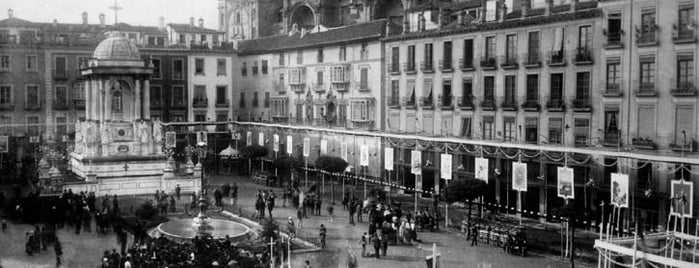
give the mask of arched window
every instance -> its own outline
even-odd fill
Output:
[[[123,102],[122,95],[121,91],[115,91],[113,95],[112,102],[112,112],[117,113],[122,113],[123,111]]]

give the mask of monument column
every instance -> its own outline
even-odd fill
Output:
[[[141,100],[142,102],[141,93],[141,85],[140,80],[136,79],[135,82],[135,89],[136,87],[135,94],[134,117],[132,118],[135,120],[142,119],[141,116]]]
[[[150,83],[148,79],[144,79],[144,84],[143,95],[144,95],[142,107],[143,107],[143,116],[146,120],[150,120],[151,119],[150,108]]]

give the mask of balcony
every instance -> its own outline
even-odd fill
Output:
[[[312,83],[312,87],[311,85],[312,90],[316,93],[322,93],[326,91],[326,89],[324,85],[322,84]]]
[[[551,99],[546,103],[546,107],[549,112],[565,112],[565,102],[561,99]]]
[[[275,81],[274,86],[275,91],[281,94],[285,93],[286,91],[286,87],[285,85]]]
[[[374,130],[374,120],[354,119],[350,119],[351,124],[350,128],[355,129],[361,129],[370,130]]]
[[[534,98],[527,100],[521,105],[523,110],[526,112],[536,112],[540,111],[541,107],[542,106],[538,103],[538,99],[532,99]]]
[[[649,32],[644,32],[637,35],[637,42],[636,42],[638,47],[654,46],[658,45],[657,33],[654,30]]]
[[[387,106],[390,108],[396,108],[394,109],[400,108],[400,101],[399,97],[393,96],[389,96],[391,97],[387,98]]]
[[[689,25],[677,26],[677,24],[673,24],[673,36],[672,36],[674,44],[695,43],[697,40],[696,34],[695,30],[690,28]],[[696,27],[695,23],[692,23],[693,27],[691,28],[696,28]]]
[[[610,33],[605,29],[603,33],[607,36],[606,40],[606,44],[603,46],[607,49],[616,49],[623,48],[624,44],[622,40],[623,32],[624,34],[623,30],[619,32],[614,32]]]
[[[678,142],[672,143],[671,142],[670,147],[673,151],[678,152],[687,153],[696,152],[697,148],[697,141],[693,139],[689,139],[689,140],[683,143]]]
[[[634,148],[638,149],[651,150],[655,150],[657,149],[657,145],[653,140],[646,138],[633,138],[632,140],[632,144]]]
[[[517,102],[514,98],[504,100],[501,104],[503,112],[504,111],[517,111],[518,107],[518,103]]]
[[[525,58],[524,67],[527,68],[537,68],[541,66],[541,60],[540,53],[536,52],[537,53],[529,53],[525,54]]]
[[[547,54],[547,64],[551,67],[557,67],[564,66],[567,64],[565,52],[566,51],[560,50],[556,51],[552,51]]]
[[[695,86],[694,83],[688,82],[684,83],[679,83],[676,88],[671,90],[670,93],[675,97],[692,97],[696,96],[697,91]]]
[[[407,110],[408,109],[415,109],[417,105],[416,106],[416,101],[414,97],[406,97],[403,99],[403,103]]]
[[[575,50],[574,64],[577,65],[586,65],[593,64],[593,59],[592,48],[588,47],[580,47]]]
[[[389,66],[389,73],[392,75],[399,75],[400,73],[400,63],[396,62],[391,62]]]
[[[407,74],[414,74],[416,73],[416,69],[415,62],[408,62],[403,64],[403,71]]]
[[[493,111],[497,109],[497,105],[496,104],[495,99],[487,98],[489,99],[484,99],[481,103],[481,109],[485,111]]]
[[[14,110],[14,105],[11,103],[0,103],[0,111],[10,111]]]
[[[357,81],[356,80],[355,85],[357,85],[357,90],[360,92],[366,92],[370,91],[369,85],[368,81]]]
[[[73,102],[74,108],[77,110],[81,110],[81,111],[85,110],[86,104],[85,100],[83,99],[74,99]],[[151,106],[153,106],[152,103]]]
[[[515,69],[519,67],[518,59],[517,55],[507,55],[505,56],[501,56],[500,61],[500,65],[502,69]]]
[[[442,73],[448,73],[453,71],[453,67],[452,60],[450,59],[448,60],[440,60],[439,63],[439,68]]]
[[[472,71],[475,70],[475,69],[472,58],[464,59],[466,58],[461,58],[459,62],[459,65],[462,72]]]
[[[28,111],[40,111],[42,108],[41,104],[37,103],[29,103],[25,106],[25,110]]]
[[[193,108],[207,108],[208,106],[208,99],[206,98],[196,98],[194,99],[193,100],[193,105],[192,103]]]
[[[457,104],[460,109],[463,110],[473,110],[474,108],[473,100],[471,96],[462,96],[459,100]]]
[[[66,71],[56,71],[55,69],[54,74],[54,79],[60,80],[67,79],[68,79],[68,72]]]
[[[174,99],[172,103],[172,108],[187,108],[186,101],[182,99]]]
[[[616,82],[618,83],[608,84],[606,85],[606,89],[603,93],[602,95],[605,97],[621,97],[622,95],[620,84],[620,82]]]
[[[296,93],[304,93],[305,91],[305,84],[290,84],[289,86],[291,91],[295,92]]]
[[[592,111],[592,107],[591,103],[589,99],[577,99],[573,100],[572,107],[573,105],[573,111],[578,112],[590,112]]]
[[[227,100],[216,100],[215,107],[218,108],[226,108],[230,107],[230,102]]]
[[[434,104],[433,99],[430,95],[430,97],[421,97],[420,100],[420,107],[425,110],[430,110],[434,109]]]
[[[438,99],[439,108],[442,110],[453,110],[453,97],[452,95],[448,95],[444,96],[440,95]]]
[[[424,61],[420,63],[420,68],[423,73],[434,73],[435,70],[434,69],[433,62],[431,61]]]
[[[621,147],[620,131],[610,131],[609,132],[605,132],[602,138],[601,143],[603,146],[608,147],[612,147],[617,148]]]
[[[657,92],[655,88],[655,84],[653,83],[639,83],[639,88],[636,94],[637,97],[653,97],[657,95]]]
[[[495,57],[485,56],[486,57],[482,57],[480,61],[480,65],[483,70],[493,70],[497,69],[497,60]]]

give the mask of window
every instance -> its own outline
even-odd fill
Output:
[[[505,98],[504,100],[506,104],[511,105],[515,105],[516,99],[516,76],[512,75],[506,75],[505,78]]]
[[[285,57],[284,53],[279,53],[278,58],[279,56],[279,66],[284,66],[285,64]]]
[[[324,83],[324,72],[322,71],[317,71],[316,76],[317,76],[316,79],[317,83],[316,81],[317,86],[322,86]]]
[[[622,27],[621,18],[621,14],[619,13],[608,14],[607,25],[607,44],[621,44]]]
[[[538,103],[539,97],[539,79],[538,74],[528,74],[526,80],[526,98],[527,102]]]
[[[503,122],[504,122],[503,129],[503,139],[506,143],[507,142],[515,140],[515,118],[510,116],[506,116],[508,117],[504,117]]]
[[[682,40],[694,38],[695,29],[696,27],[696,23],[694,17],[695,12],[693,4],[684,4],[679,6],[678,23],[677,35],[676,38]]]
[[[162,90],[161,86],[157,85],[151,85],[150,88],[150,105],[155,107],[159,107],[162,106]]]
[[[534,117],[526,117],[525,120],[525,142],[530,143],[537,144],[539,135],[538,130],[538,118]]]
[[[161,65],[161,61],[160,59],[152,58],[150,61],[153,66],[153,73],[151,77],[153,79],[160,79],[162,78]]]
[[[216,121],[219,122],[226,122],[228,118],[227,114],[225,113],[217,113],[216,116]],[[224,124],[217,124],[216,127],[216,131],[221,132],[225,132],[227,128],[228,127]]]
[[[463,57],[462,68],[468,68],[472,67],[473,63],[473,40],[471,39],[465,39],[464,42],[463,53]]]
[[[452,63],[452,42],[450,41],[445,41],[443,44],[443,66],[441,66],[445,69],[451,69]]]
[[[362,43],[360,49],[360,59],[362,60],[366,60],[368,57],[369,56],[368,45],[367,43]]]
[[[8,85],[4,85],[0,86],[0,105],[8,105],[13,103],[12,98],[12,87]]]
[[[279,86],[282,86],[282,88],[285,84],[285,77],[284,73],[279,73],[279,77],[278,80]]]
[[[606,73],[607,77],[606,78],[606,86],[607,90],[619,90],[621,81],[620,80],[621,73],[620,64],[620,58],[607,59]]]
[[[35,55],[27,55],[26,58],[26,71],[33,72],[38,70],[37,60],[37,56]]]
[[[517,35],[515,34],[510,34],[506,36],[506,52],[505,50],[506,56],[505,54],[506,58],[508,64],[512,63],[512,61],[516,61],[517,51]]]
[[[206,86],[202,85],[194,85],[194,94],[193,99],[194,103],[200,103],[205,102],[207,101],[206,90]]]
[[[368,82],[368,72],[369,68],[361,68],[360,71],[360,80],[359,82],[360,86],[360,90],[367,90],[369,89]]]
[[[0,136],[9,136],[13,135],[14,129],[16,128],[9,126],[12,125],[12,116],[8,115],[6,116],[0,117]]]
[[[655,90],[655,58],[653,54],[649,56],[642,56],[640,60],[640,90],[646,92]]]
[[[464,78],[462,81],[462,96],[464,99],[465,100],[470,100],[473,94],[473,82],[471,78]]]
[[[409,47],[408,45],[408,50],[407,59],[408,69],[412,71],[413,69],[414,71],[415,61],[415,47],[414,45],[410,45]]]
[[[489,36],[491,37],[486,37],[485,42],[485,55],[486,59],[494,58],[495,56],[495,37],[493,36]]]
[[[574,123],[574,124],[575,146],[588,146],[590,128],[590,124],[589,119],[585,118],[575,118]]]
[[[38,136],[40,133],[40,129],[39,116],[27,116],[27,131],[29,136]]]
[[[204,75],[204,59],[202,58],[196,58],[195,61],[195,75]]]
[[[75,83],[73,86],[73,99],[76,100],[85,100],[85,83]],[[151,85],[151,88],[155,87],[159,87],[157,86]],[[153,97],[152,92],[151,94],[151,100]]]
[[[679,54],[677,57],[677,85],[678,89],[689,89],[694,87],[694,62],[692,54]]]
[[[323,50],[323,48],[318,48],[317,53],[317,62],[319,63],[323,63],[324,59]]]
[[[253,94],[252,107],[258,107],[258,100],[259,102],[258,96],[258,92],[254,92]]]
[[[484,140],[492,140],[493,138],[494,118],[491,116],[484,116],[483,119],[483,130],[482,136]]]
[[[270,94],[269,92],[265,92],[264,102],[264,106],[265,108],[269,108],[270,106]]]
[[[65,77],[67,74],[67,61],[66,57],[60,56],[55,58],[55,75],[58,77]]]
[[[461,131],[460,133],[461,137],[467,138],[471,138],[472,134],[472,118],[468,117],[464,117],[461,121]]]
[[[590,72],[578,72],[576,75],[576,100],[581,101],[582,101],[589,104],[590,98]]]
[[[392,48],[391,59],[391,72],[398,72],[400,67],[400,48],[398,47],[394,47]]]
[[[336,83],[342,83],[346,81],[346,68],[343,66],[335,66],[331,68],[331,82]]]
[[[638,109],[638,138],[642,139],[646,139],[655,140],[655,110],[654,106],[640,106]]]
[[[228,103],[227,98],[227,87],[225,86],[217,86],[216,89],[216,104],[222,105]]]
[[[298,50],[296,53],[296,63],[299,65],[303,64],[303,52],[302,50]]]
[[[247,62],[242,62],[241,73],[242,76],[246,76],[247,74]]]
[[[558,103],[563,101],[563,74],[559,73],[555,74],[551,74],[551,86],[550,91],[551,89],[550,101],[552,102],[556,102]]]
[[[495,81],[493,76],[488,76],[484,77],[484,100],[495,100],[495,95],[494,91]]]
[[[304,84],[303,71],[303,70],[299,68],[295,68],[290,70],[289,71],[289,84],[297,85],[302,84]],[[332,72],[331,75],[331,80],[334,81],[332,76]]]
[[[205,122],[206,120],[206,114],[204,113],[198,113],[194,114],[194,121],[197,122]],[[202,130],[204,129],[199,129]]]
[[[558,118],[554,117],[553,118],[549,118],[549,131],[548,136],[549,140],[549,144],[561,144],[562,142],[562,131],[563,123],[562,118]]]
[[[11,67],[11,59],[10,55],[0,55],[0,71],[10,71]]]
[[[424,58],[425,64],[426,69],[430,70],[433,68],[431,68],[433,60],[433,44],[431,43],[427,43],[424,47]]]
[[[40,102],[39,87],[35,85],[30,85],[26,86],[26,88],[27,92],[26,93],[26,105],[31,109],[35,109],[40,108]]]
[[[264,75],[268,74],[268,61],[266,60],[262,60],[261,63],[262,74]]]
[[[694,110],[692,106],[681,106],[676,108],[676,112],[675,133],[675,144],[683,145],[684,142],[691,141],[694,137],[694,124],[693,122],[695,117]]]
[[[346,57],[347,53],[346,50],[346,46],[341,46],[339,50],[339,61],[346,61]]]
[[[56,98],[55,102],[58,106],[63,107],[65,107],[62,109],[67,109],[68,101],[68,90],[67,86],[60,85],[55,87],[55,98]]]
[[[529,32],[528,35],[528,45],[527,49],[528,55],[527,62],[530,63],[538,63],[540,60],[539,54],[540,48],[540,44],[539,33],[540,32],[537,31],[533,32]]]
[[[180,34],[179,37],[178,42],[181,44],[186,43],[186,35],[184,34]]]
[[[636,42],[641,43],[655,42],[656,13],[655,9],[643,9],[641,15],[641,23],[639,40]]]
[[[252,72],[253,75],[257,75],[258,73],[258,63],[257,61],[253,61]]]
[[[123,111],[123,104],[122,95],[121,91],[116,91],[113,93],[112,100],[112,112],[115,113],[122,113]]]
[[[619,128],[619,111],[618,107],[607,107],[604,112],[605,118],[604,133],[605,135],[604,140],[616,143],[619,142],[619,137],[620,133]]]
[[[218,59],[217,60],[217,76],[226,76],[226,59],[220,58]]]
[[[56,133],[59,137],[60,136],[67,134],[67,126],[68,126],[67,122],[67,118],[64,116],[56,116]]]
[[[485,12],[486,12],[485,16],[485,20],[488,21],[495,21],[497,18],[497,1],[495,0],[486,0],[486,5]]]
[[[591,26],[587,25],[579,27],[578,46],[579,53],[586,52],[590,52],[589,50],[591,46],[592,40],[592,33]]]
[[[450,79],[446,79],[442,81],[442,87],[441,106],[444,107],[452,107],[452,82]]]
[[[172,64],[173,62],[173,70],[172,68],[173,75],[173,79],[176,80],[180,80],[184,79],[184,71],[185,73],[184,66],[184,60],[182,59],[173,59]]]
[[[185,98],[185,94],[184,87],[182,86],[173,86],[172,102],[173,106],[178,107],[186,107],[185,102],[186,104]]]
[[[240,93],[240,98],[239,105],[241,108],[245,108],[246,106],[245,93],[243,92]]]
[[[391,86],[390,99],[392,99],[388,101],[395,103],[393,104],[396,104],[396,102],[399,98],[400,94],[400,87],[399,85],[400,81],[398,80],[391,80]]]

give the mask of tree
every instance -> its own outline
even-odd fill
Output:
[[[487,184],[483,181],[478,179],[472,178],[468,178],[461,180],[453,180],[445,189],[445,199],[448,203],[457,202],[461,202],[468,201],[468,219],[470,222],[471,212],[471,202],[475,199],[481,197],[487,190]]]
[[[333,156],[323,155],[316,159],[315,165],[318,169],[322,170],[331,174],[332,186],[331,198],[333,204],[335,203],[334,192],[334,174],[342,172],[347,168],[348,164],[345,160],[339,157]]]
[[[286,156],[284,156],[279,158],[275,159],[273,163],[276,168],[280,171],[280,175],[285,175],[286,173],[289,177],[289,185],[291,185],[292,177],[292,168],[302,166],[303,163],[298,160],[298,159],[292,157]]]
[[[268,148],[267,148],[263,146],[255,145],[251,145],[249,146],[245,146],[239,149],[241,155],[249,160],[249,169],[252,174],[251,161],[253,160],[261,158],[267,155],[268,155]]]

